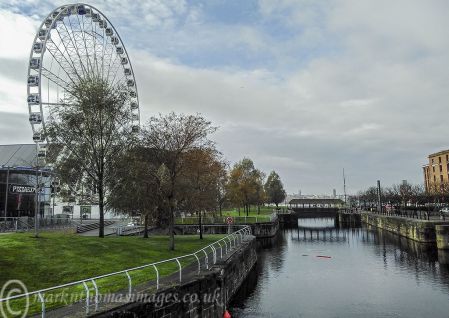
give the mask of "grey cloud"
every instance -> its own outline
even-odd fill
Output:
[[[300,189],[307,193],[320,192],[330,193],[333,188],[342,191],[342,168],[346,168],[349,192],[355,192],[362,187],[373,185],[378,178],[385,184],[397,183],[404,179],[414,182],[422,182],[421,164],[425,163],[427,154],[447,148],[447,111],[449,72],[446,67],[449,61],[448,21],[444,16],[448,10],[446,2],[399,1],[393,4],[389,1],[351,1],[319,2],[283,0],[275,7],[260,9],[268,20],[289,13],[285,26],[296,24],[304,28],[304,32],[285,41],[279,40],[252,27],[240,36],[241,26],[205,25],[199,20],[180,29],[179,25],[163,26],[152,31],[142,27],[142,20],[120,20],[115,7],[118,2],[108,3],[103,12],[115,18],[114,22],[128,47],[136,74],[143,120],[159,112],[201,113],[222,128],[213,136],[225,156],[233,163],[247,155],[252,158],[258,167],[267,172],[274,169],[279,172],[290,192]],[[257,50],[270,52],[262,67],[246,70],[233,63],[227,67],[196,68],[183,65],[176,56],[193,52],[217,52],[216,47],[240,47],[247,42],[249,50],[237,51],[252,57]],[[26,116],[1,113],[1,142],[30,142],[31,133]],[[335,42],[336,51],[330,50],[333,44],[301,61],[314,40],[314,48],[327,41]],[[2,74],[14,79],[13,66],[2,66]],[[310,36],[306,42],[300,35],[306,32]],[[130,3],[124,10],[135,10]]]
[[[16,113],[0,112],[0,144],[32,143],[32,130],[30,125],[28,121],[28,114],[20,114]]]

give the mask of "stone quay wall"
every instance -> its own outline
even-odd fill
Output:
[[[362,212],[361,214],[362,222],[366,224],[380,228],[407,238],[422,243],[437,243],[437,226],[444,225],[449,225],[449,222],[445,221],[434,221],[411,219],[395,216],[380,215],[367,212]],[[446,230],[441,230],[438,234],[439,237],[444,234]],[[441,247],[446,243],[441,243]],[[443,242],[443,238],[439,239]]]

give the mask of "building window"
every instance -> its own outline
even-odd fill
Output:
[[[441,163],[441,156],[437,159],[439,159],[439,163]]]
[[[440,182],[443,182],[443,175],[440,175]]]
[[[433,173],[435,173],[435,167],[434,166],[432,167]]]
[[[446,155],[446,160],[448,163],[449,159],[449,155],[447,153]]]
[[[432,165],[434,163],[434,159],[432,157],[431,161]]]
[[[442,165],[439,165],[440,174],[442,171]]]
[[[435,175],[433,176],[434,182],[435,184],[436,182],[436,176]]]

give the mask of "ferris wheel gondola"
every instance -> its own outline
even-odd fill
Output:
[[[131,63],[124,44],[117,31],[107,17],[100,11],[94,7],[86,4],[80,3],[60,6],[51,12],[42,22],[35,36],[31,49],[28,68],[27,87],[27,100],[29,112],[29,119],[33,132],[33,141],[38,144],[38,149],[46,149],[45,144],[49,142],[45,128],[45,124],[53,105],[62,105],[62,101],[68,92],[69,87],[81,79],[88,76],[98,76],[105,80],[112,86],[124,86],[128,91],[126,105],[132,112],[132,124],[129,131],[139,132],[140,120],[140,113],[137,87]],[[38,157],[45,157],[45,151],[38,150]]]

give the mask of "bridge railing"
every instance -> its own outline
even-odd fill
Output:
[[[197,264],[197,273],[199,274],[202,268],[208,270],[211,264],[216,264],[217,260],[222,258],[229,253],[244,241],[247,237],[252,235],[251,226],[243,226],[237,230],[193,253],[188,254],[143,265],[89,278],[31,292],[0,298],[0,306],[2,309],[5,304],[10,309],[10,301],[23,299],[27,307],[30,303],[30,297],[34,297],[39,300],[41,308],[41,317],[45,318],[47,308],[44,296],[48,293],[53,293],[58,290],[79,287],[83,287],[85,294],[85,314],[88,315],[92,306],[96,312],[100,304],[100,289],[97,283],[101,279],[117,277],[125,277],[128,281],[128,296],[131,297],[133,290],[138,284],[134,284],[130,273],[148,268],[152,268],[156,275],[156,290],[160,289],[161,270],[161,265],[166,264],[176,264],[178,269],[169,275],[178,274],[177,280],[181,283],[183,278],[183,268],[182,263],[187,259],[196,260]],[[57,299],[58,295],[53,295],[52,299]],[[91,291],[93,294],[91,298]]]
[[[426,208],[418,209],[403,209],[405,208],[393,209],[394,208],[388,209],[382,206],[382,212],[377,208],[371,208],[364,210],[371,213],[383,215],[392,216],[397,216],[407,218],[411,218],[424,220],[428,220],[432,217],[436,217],[444,220],[449,217],[443,213],[439,212],[439,210],[427,210]]]

